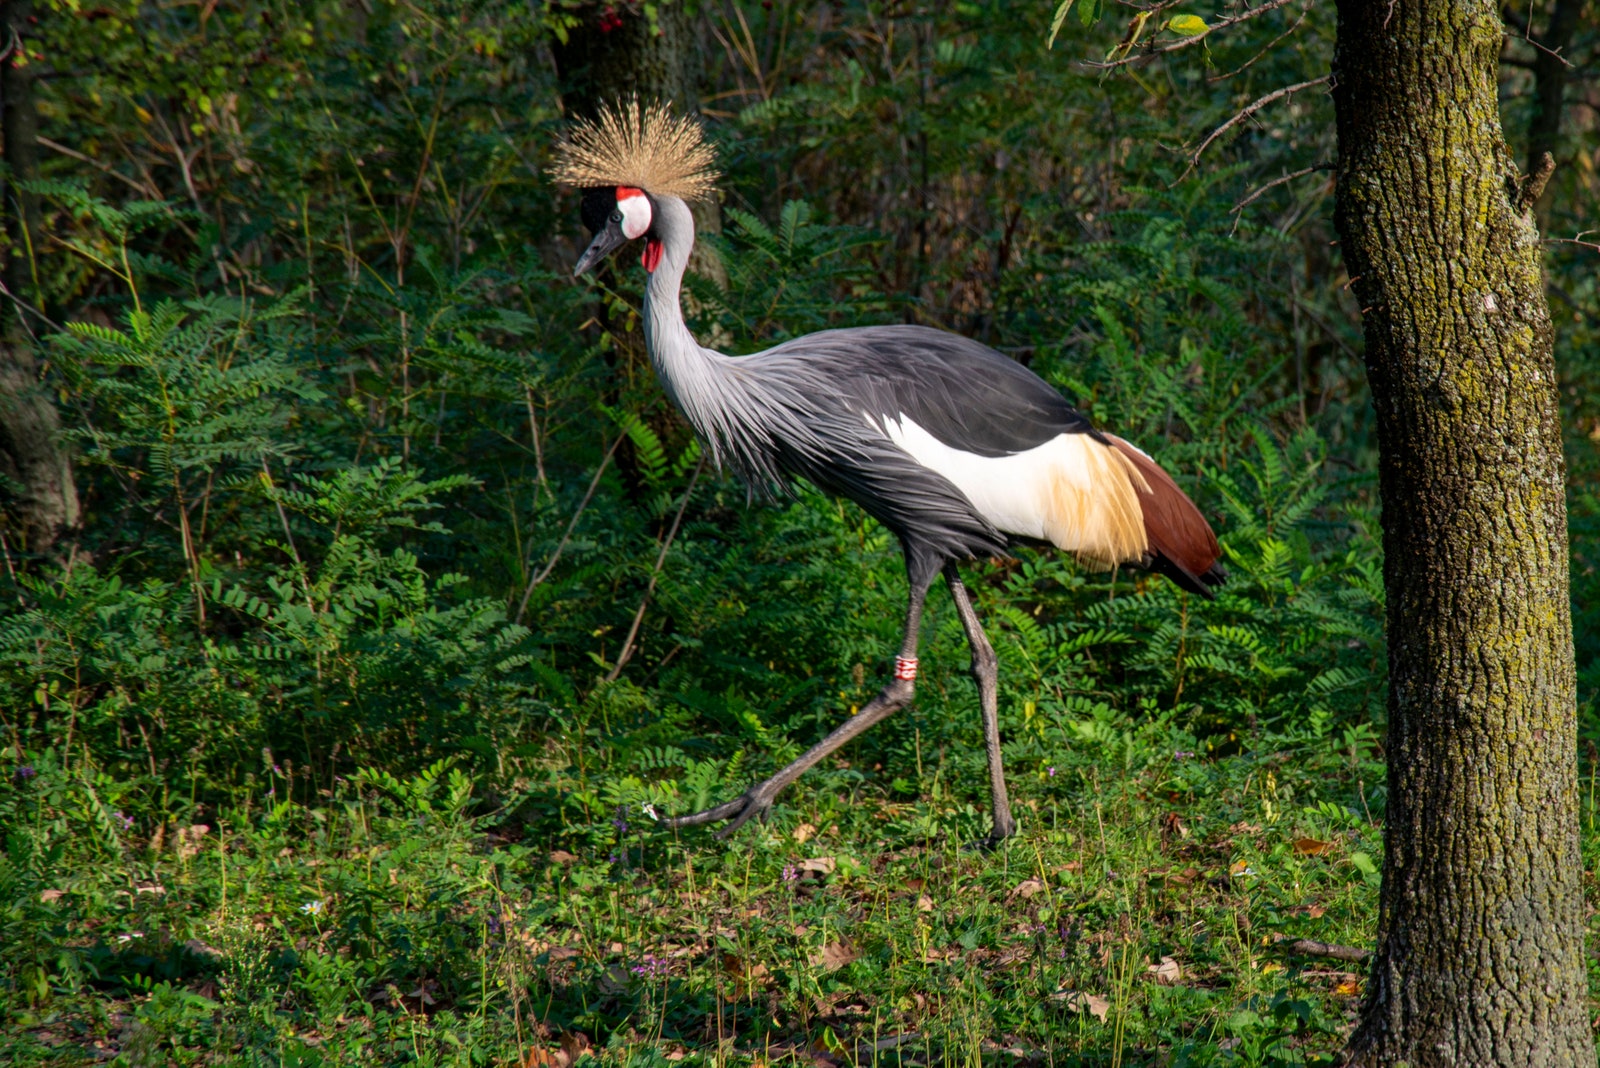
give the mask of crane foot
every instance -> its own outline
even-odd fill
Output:
[[[717,839],[724,839],[753,817],[759,817],[764,821],[769,811],[777,789],[768,790],[766,782],[752,788],[743,795],[733,800],[703,811],[679,817],[663,818],[659,825],[671,829],[700,825],[725,820],[730,822],[715,833]]]
[[[963,852],[978,852],[989,853],[997,850],[1017,833],[1016,823],[1007,812],[1003,819],[997,819],[991,831],[987,836],[967,844],[963,848]]]
[[[962,852],[985,853],[991,853],[997,851],[1009,841],[1010,836],[991,833],[984,837],[968,843],[962,847]]]

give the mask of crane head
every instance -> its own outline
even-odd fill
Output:
[[[585,189],[582,201],[582,217],[585,225],[594,237],[574,268],[574,276],[580,276],[589,271],[630,241],[642,237],[647,239],[642,261],[647,271],[654,271],[661,258],[663,244],[651,235],[654,211],[651,197],[641,189],[625,186],[608,186]]]

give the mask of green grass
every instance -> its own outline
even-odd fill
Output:
[[[972,762],[925,767],[922,795],[896,803],[842,762],[809,778],[782,800],[770,820],[719,844],[704,833],[664,833],[636,806],[591,811],[559,837],[537,838],[547,823],[511,804],[489,813],[466,774],[442,766],[409,782],[368,772],[315,797],[291,768],[269,776],[273,793],[219,814],[197,809],[159,828],[128,827],[114,809],[115,786],[36,755],[31,778],[6,771],[7,854],[0,875],[9,983],[0,1060],[8,1064],[337,1064],[564,1065],[575,1055],[618,1064],[692,1063],[1167,1065],[1315,1063],[1335,1051],[1358,1001],[1360,967],[1288,952],[1295,937],[1362,946],[1372,938],[1380,832],[1365,810],[1382,776],[1362,735],[1258,739],[1248,754],[1189,756],[1194,740],[1162,721],[1134,725],[1106,716],[1073,725],[1056,766],[1012,776],[1023,833],[993,854],[967,848],[984,831],[984,798]]]

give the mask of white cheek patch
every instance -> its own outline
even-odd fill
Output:
[[[624,236],[631,240],[642,236],[650,229],[652,218],[651,206],[647,197],[641,191],[625,188],[618,189],[617,209],[623,217],[621,227]]]

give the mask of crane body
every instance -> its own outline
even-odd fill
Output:
[[[574,269],[579,275],[624,245],[643,237],[642,267],[649,272],[642,315],[647,349],[664,390],[722,466],[729,467],[759,492],[780,492],[796,477],[857,503],[899,538],[906,560],[909,594],[904,633],[892,678],[875,699],[783,770],[724,805],[664,822],[675,827],[728,820],[724,834],[768,808],[776,794],[815,763],[906,704],[914,694],[920,614],[933,580],[944,574],[973,652],[989,768],[994,842],[1014,833],[999,750],[997,662],[956,567],[964,560],[1007,554],[1017,542],[1053,545],[1091,568],[1142,567],[1163,573],[1187,590],[1206,596],[1222,578],[1216,537],[1196,507],[1149,456],[1121,439],[1097,430],[1050,385],[1013,359],[960,335],[921,326],[876,326],[822,331],[735,358],[700,345],[683,319],[680,286],[695,238],[693,217],[682,195],[697,193],[707,169],[685,171],[684,143],[698,144],[698,129],[655,108],[641,113],[635,104],[579,130],[579,159],[557,175],[585,187],[583,213],[594,239]]]

